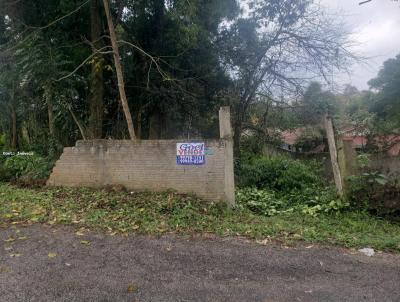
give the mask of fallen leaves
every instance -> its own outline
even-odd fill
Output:
[[[137,289],[138,288],[134,285],[132,284],[130,285],[129,285],[127,289],[128,293],[132,293],[136,291]]]
[[[16,240],[14,238],[10,236],[8,239],[4,240],[4,242],[11,243],[9,242],[13,242]]]
[[[85,240],[81,240],[80,243],[80,244],[85,245],[90,245],[90,241]]]
[[[256,243],[262,245],[267,245],[270,241],[271,243],[271,239],[272,238],[268,237],[262,240],[256,240]]]
[[[53,258],[57,257],[57,253],[53,252],[49,252],[48,254],[48,258]]]
[[[10,257],[14,258],[19,257],[22,255],[19,253],[13,253],[9,255],[11,256]]]
[[[11,272],[11,269],[8,267],[0,267],[0,275],[2,273],[6,273]]]

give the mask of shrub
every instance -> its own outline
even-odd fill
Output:
[[[4,150],[4,148],[6,145],[6,135],[4,134],[0,134],[0,151]]]
[[[347,178],[347,196],[354,207],[370,210],[379,214],[392,214],[400,212],[400,186],[398,183],[398,179],[389,179],[384,175],[377,172],[370,172],[359,175],[354,175]]]
[[[243,159],[238,169],[238,181],[240,189],[237,192],[237,200],[240,205],[258,214],[269,216],[280,213],[296,211],[313,216],[323,212],[339,211],[349,206],[349,203],[337,197],[335,188],[326,184],[321,176],[320,168],[316,162],[306,162],[298,160],[294,160],[283,156],[267,157],[259,156],[248,156]]]
[[[0,181],[6,181],[11,180],[9,179],[13,176],[12,175],[9,170],[4,167],[4,162],[0,162]]]
[[[275,191],[287,193],[291,192],[294,190],[302,190],[311,187],[322,185],[320,174],[315,165],[307,164],[299,160],[295,160],[282,156],[270,157],[260,156],[243,158],[238,173],[238,182],[240,187],[255,187],[259,189],[269,189]]]
[[[242,208],[246,208],[257,214],[267,216],[272,216],[278,214],[294,212],[299,212],[307,215],[316,216],[321,213],[337,212],[348,208],[349,204],[347,201],[337,198],[335,191],[330,187],[321,189],[318,193],[314,192],[314,196],[311,198],[306,197],[300,192],[296,193],[303,197],[296,199],[295,195],[290,195],[279,197],[273,192],[266,190],[262,190],[255,188],[245,188],[237,190],[236,197],[238,205]]]
[[[31,179],[35,180],[40,179],[46,179],[49,175],[50,170],[51,166],[45,159],[37,155],[25,156],[27,155],[14,155],[14,156],[7,158],[4,164],[4,167],[11,176],[16,179],[21,178]]]
[[[270,216],[284,212],[284,209],[288,207],[286,206],[282,200],[276,197],[274,193],[266,190],[261,190],[254,188],[246,188],[237,190],[236,194],[236,198],[238,205],[242,208],[246,208],[250,210],[255,213],[266,216]]]
[[[347,189],[347,196],[354,207],[371,210],[380,214],[387,214],[394,213],[400,210],[400,203],[399,199],[400,193],[400,186],[398,182],[399,179],[395,176],[389,178],[375,169],[371,168],[369,154],[359,154],[356,163],[360,174],[350,176],[346,179]]]

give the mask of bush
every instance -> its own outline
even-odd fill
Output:
[[[0,182],[5,181],[9,181],[12,177],[12,175],[9,170],[4,167],[4,162],[0,162]]]
[[[302,194],[302,192],[297,192],[301,198],[299,198],[293,195],[278,197],[276,193],[266,190],[261,190],[254,188],[246,188],[237,190],[236,195],[237,202],[241,208],[246,208],[257,214],[267,216],[272,216],[278,214],[296,212],[300,212],[307,215],[316,216],[321,213],[337,212],[346,209],[349,205],[349,203],[336,197],[336,193],[329,187],[322,189],[319,193],[314,192],[314,195],[311,199]]]
[[[37,155],[33,155],[29,156],[25,155],[14,155],[14,156],[7,158],[4,164],[4,168],[11,177],[15,179],[23,178],[28,179],[36,180],[41,179],[45,179],[49,176],[51,165],[43,158]]]
[[[3,151],[5,146],[6,146],[6,135],[4,134],[0,134],[0,151]]]
[[[337,197],[335,188],[326,184],[321,176],[320,169],[316,162],[307,162],[296,160],[281,156],[271,157],[264,157],[260,156],[252,157],[250,156],[241,161],[238,171],[238,181],[240,189],[237,192],[237,200],[240,205],[258,214],[269,216],[280,213],[297,211],[314,216],[323,212],[339,211],[349,206],[349,203]]]
[[[392,214],[400,212],[400,186],[398,183],[398,179],[389,179],[384,175],[377,172],[367,172],[360,175],[353,175],[347,178],[347,197],[351,202],[353,207],[364,209],[371,210],[379,214]]]
[[[389,177],[372,168],[371,169],[369,154],[359,154],[356,163],[360,174],[350,176],[346,179],[347,189],[347,196],[354,207],[370,210],[379,214],[392,214],[400,211],[400,189],[399,178],[395,176]]]
[[[287,206],[283,201],[276,197],[274,193],[266,190],[259,190],[255,188],[245,188],[237,190],[236,195],[236,200],[238,204],[241,208],[246,208],[250,210],[255,213],[266,216],[272,216],[276,214],[282,213]]]
[[[259,156],[254,157],[248,157],[243,159],[240,165],[238,173],[238,182],[240,187],[255,187],[259,189],[265,188],[275,191],[288,193],[294,190],[302,190],[322,184],[320,173],[316,167],[316,164],[306,164],[299,160],[295,160],[282,156],[271,157]]]

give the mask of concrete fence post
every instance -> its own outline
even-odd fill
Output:
[[[338,157],[336,145],[334,132],[332,120],[328,115],[329,114],[325,114],[324,119],[324,123],[327,137],[328,141],[330,156],[332,166],[334,177],[336,188],[339,196],[343,196],[343,186],[341,173],[338,162]]]
[[[346,156],[344,148],[344,145],[342,137],[338,137],[337,140],[337,151],[338,163],[342,180],[342,184],[344,192],[346,191],[346,179],[349,174],[348,175],[348,171],[346,163]]]
[[[225,198],[229,206],[234,207],[235,205],[235,195],[234,172],[234,167],[233,144],[233,133],[231,124],[230,107],[226,106],[227,107],[221,107],[219,111],[219,120],[220,134],[220,138],[225,145],[224,168],[225,166],[225,186],[224,190],[225,194]]]

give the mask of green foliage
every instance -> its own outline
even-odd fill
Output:
[[[45,179],[48,177],[50,168],[49,163],[43,158],[39,156],[35,155],[14,155],[14,156],[7,158],[4,164],[4,167],[8,172],[13,177],[17,179],[23,177],[27,179]]]
[[[36,190],[19,188],[0,183],[0,226],[15,223],[41,223],[71,225],[78,228],[101,230],[112,233],[122,233],[133,232],[145,234],[161,234],[173,232],[181,234],[204,233],[212,233],[222,236],[244,236],[264,241],[267,238],[289,244],[297,240],[315,243],[332,244],[349,247],[362,247],[369,246],[376,249],[391,251],[400,251],[400,225],[376,218],[363,212],[337,212],[333,215],[328,213],[322,213],[316,217],[295,211],[271,216],[258,215],[244,208],[230,209],[223,203],[206,202],[191,196],[178,195],[172,192],[155,193],[145,192],[111,192],[82,188],[57,188]]]
[[[289,212],[293,211],[293,208],[286,209],[287,205],[281,199],[277,198],[273,192],[265,190],[261,190],[254,188],[246,188],[237,190],[236,195],[236,200],[239,206],[241,207],[250,209],[253,212],[262,215],[267,216],[271,216],[282,213]]]
[[[352,204],[353,208],[365,209],[373,212],[379,215],[387,215],[388,218],[393,218],[398,217],[398,213],[400,209],[398,202],[400,195],[400,187],[397,179],[391,179],[377,171],[372,171],[350,176],[347,179],[347,198]]]
[[[396,126],[399,127],[400,113],[400,54],[393,58],[385,61],[383,67],[379,72],[377,77],[369,81],[370,87],[378,90],[378,94],[375,97],[375,101],[370,108],[371,111],[376,112],[378,116],[385,120],[390,120],[396,123]]]
[[[104,54],[90,58],[94,47],[103,50],[111,42],[106,38],[107,26],[101,0],[98,15],[91,12],[89,2],[39,0],[35,1],[20,1],[16,4],[6,3],[0,12],[0,135],[4,133],[11,137],[11,116],[15,108],[17,119],[17,150],[23,151],[26,146],[42,155],[53,157],[51,153],[58,153],[58,147],[53,150],[47,145],[58,145],[69,146],[82,137],[80,129],[91,139],[92,133],[93,112],[98,113],[102,137],[126,138],[127,131],[118,100],[118,89],[109,83],[115,83],[112,56]],[[109,2],[117,25],[118,39],[127,41],[141,48],[143,52],[121,43],[121,58],[124,64],[126,90],[134,122],[143,138],[148,138],[152,132],[165,138],[190,135],[195,136],[216,137],[218,126],[217,113],[221,102],[217,95],[230,84],[228,75],[219,62],[219,49],[215,46],[221,21],[233,19],[240,10],[235,0],[189,1],[139,1]],[[93,38],[93,23],[100,23],[99,39],[91,47],[91,43],[82,43],[82,36]],[[93,82],[98,83],[99,91],[104,87],[104,93],[93,94]],[[93,106],[92,98],[100,99],[99,106]],[[94,81],[93,69],[101,75]],[[152,129],[155,120],[161,126]],[[144,52],[154,57],[152,61]],[[166,78],[161,77],[161,69]],[[16,13],[15,5],[20,13]]]
[[[370,161],[369,154],[360,154],[357,158],[357,164],[359,172],[358,174],[349,176],[346,180],[347,188],[347,198],[351,201],[353,206],[365,209],[373,210],[378,212],[378,214],[382,213],[389,214],[400,210],[400,208],[396,205],[400,192],[400,187],[398,183],[398,179],[396,177],[390,178],[380,172],[375,170],[370,167]],[[389,206],[389,207],[384,204],[387,202],[391,203],[394,201],[393,205]]]
[[[359,132],[369,133],[372,138],[373,135],[392,134],[398,134],[400,127],[400,55],[395,56],[397,57],[385,61],[376,78],[370,80],[368,83],[373,90],[359,92],[347,97],[345,110],[350,121]]]
[[[239,189],[236,195],[238,204],[242,207],[246,208],[260,215],[271,216],[279,214],[296,212],[308,215],[315,216],[322,213],[337,212],[348,208],[349,203],[343,200],[337,198],[336,194],[330,187],[324,188],[317,192],[314,190],[294,191],[287,195],[277,194],[271,191],[265,190],[261,190],[254,188],[249,188]]]
[[[243,157],[238,173],[239,187],[255,187],[261,189],[266,188],[274,191],[290,193],[294,190],[302,190],[308,187],[316,186],[321,184],[321,178],[314,164],[306,164],[299,160],[294,160],[284,156],[267,157],[265,156],[254,156],[248,155]]]
[[[307,88],[301,101],[301,106],[298,111],[299,119],[302,120],[304,125],[313,125],[320,124],[323,116],[328,113],[331,116],[335,116],[338,112],[339,106],[337,97],[332,93],[328,91],[324,91],[321,84],[317,82],[312,82]]]
[[[322,130],[322,129],[315,127],[305,127],[303,133],[297,139],[295,145],[296,148],[301,148],[302,152],[308,152],[312,150],[323,143],[324,143],[324,134]]]
[[[299,160],[295,160],[282,156],[269,157],[261,156],[249,156],[244,159],[239,167],[238,180],[241,188],[237,193],[237,199],[240,204],[245,207],[256,213],[268,216],[295,211],[310,215],[316,215],[333,211],[341,211],[349,206],[348,202],[338,198],[335,189],[331,186],[327,186],[322,179],[320,169],[317,163],[312,161],[306,163]]]
[[[4,134],[0,134],[0,151],[3,151],[5,146],[6,146],[6,135]]]

